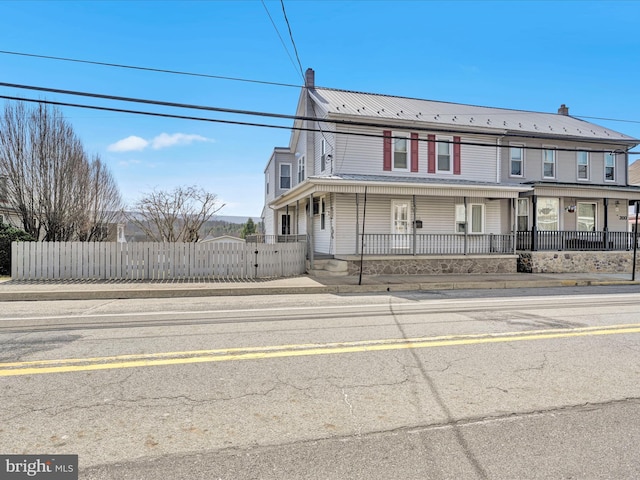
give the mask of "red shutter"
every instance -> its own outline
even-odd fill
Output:
[[[436,145],[435,141],[436,139],[435,135],[431,134],[428,137],[428,173],[436,173]]]
[[[383,171],[391,171],[391,152],[392,142],[391,131],[383,131]]]
[[[419,137],[418,133],[411,133],[411,172],[419,172],[419,142],[418,137]]]
[[[461,152],[460,146],[461,148],[460,141],[460,137],[454,136],[453,139],[454,143],[453,148],[453,155],[454,159],[453,170],[454,175],[461,175],[461,157],[460,150]]]

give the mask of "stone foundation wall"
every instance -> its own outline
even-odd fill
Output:
[[[633,262],[633,252],[598,252],[572,251],[570,252],[519,252],[518,267],[518,272],[533,273],[631,273]],[[636,264],[636,272],[640,271],[640,267]]]
[[[426,275],[449,274],[517,273],[517,256],[509,255],[492,255],[490,256],[441,256],[435,257],[431,256],[381,257],[365,257],[363,263],[363,274],[368,275],[394,274],[401,275]],[[360,258],[356,256],[349,257],[340,259],[348,262],[348,275],[360,275]]]

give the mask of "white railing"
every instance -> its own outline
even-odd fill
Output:
[[[476,234],[470,235],[448,234],[392,234],[364,234],[364,240],[362,235],[358,235],[358,249],[362,248],[362,253],[366,255],[457,255],[480,254],[513,254],[515,250],[514,245],[515,237],[511,234],[502,235],[496,234]]]
[[[124,243],[98,242],[12,242],[12,278],[18,280],[82,279],[107,280],[245,279],[294,276],[305,273],[306,243],[300,242],[281,244],[181,243],[156,243],[146,242]]]

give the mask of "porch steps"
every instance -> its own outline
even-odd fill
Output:
[[[334,259],[316,259],[314,262],[314,269],[310,269],[310,264],[307,260],[307,273],[312,276],[348,276],[348,262]]]

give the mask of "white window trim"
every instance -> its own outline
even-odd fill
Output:
[[[393,132],[392,135],[391,162],[392,171],[405,172],[409,172],[411,163],[411,137],[410,133],[404,132]],[[406,155],[406,168],[397,168],[395,165],[395,147],[396,141],[401,138],[406,139],[407,150]]]
[[[544,145],[542,152],[542,179],[556,179],[557,175],[557,155],[556,146],[550,146]],[[551,151],[553,155],[553,176],[545,176],[545,163],[549,163],[545,161],[545,154],[547,151]]]
[[[604,172],[603,170],[604,181],[607,182],[611,183],[616,182],[617,171],[617,161],[616,154],[614,153],[605,153],[603,156]],[[607,179],[607,165],[606,161],[608,155],[611,155],[613,159],[613,179]]]
[[[527,208],[526,216],[527,220],[527,231],[529,230],[529,226],[531,218],[531,211],[532,205],[528,198],[518,198],[516,202],[516,230],[518,227],[518,221],[520,217],[524,217],[526,215],[520,215],[520,206],[521,202],[526,202]]]
[[[457,221],[456,214],[457,207],[460,206],[465,207],[465,204],[455,204],[454,211],[454,233],[459,235],[463,235],[466,233],[470,235],[479,235],[484,234],[486,225],[486,211],[485,204],[481,203],[466,203],[465,220],[465,228],[466,232],[459,232],[457,227],[459,222]],[[477,232],[473,232],[472,218],[472,214],[473,206],[480,206],[482,210],[482,220],[481,231]]]
[[[576,151],[576,177],[577,181],[582,182],[586,182],[590,180],[590,163],[591,165],[590,152],[585,149]],[[587,168],[587,174],[586,178],[580,178],[580,168],[579,157],[580,153],[586,153],[587,157],[586,170]]]
[[[436,173],[441,174],[453,174],[454,162],[453,140],[453,136],[436,136],[435,155],[435,159]],[[443,170],[439,169],[438,154],[438,143],[445,143],[445,141],[448,145],[449,149],[449,170]]]
[[[288,190],[291,188],[292,182],[292,164],[290,163],[280,163],[279,166],[279,173],[278,184],[281,190]],[[288,187],[282,187],[282,178],[283,180],[282,170],[285,165],[289,166],[289,182],[290,186]]]
[[[509,144],[509,177],[516,178],[524,178],[524,169],[525,167],[524,162],[524,158],[525,150],[523,144]],[[520,162],[521,164],[521,175],[516,175],[512,173],[512,163],[511,150],[512,148],[520,150],[521,156]]]
[[[297,165],[297,178],[298,182],[296,183],[301,183],[305,180],[306,176],[306,163],[305,156],[302,156],[298,158]]]

